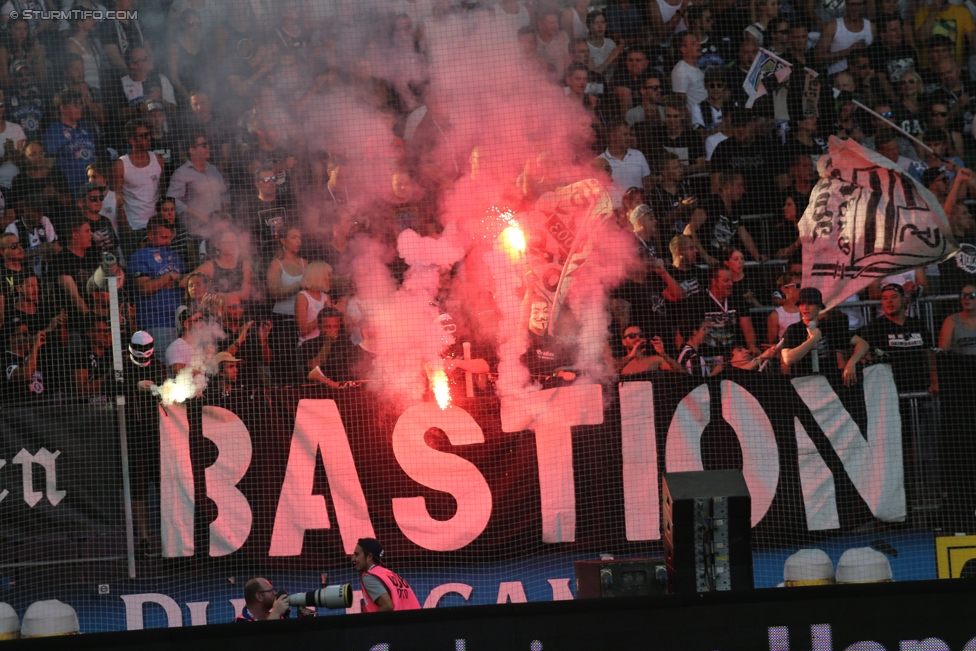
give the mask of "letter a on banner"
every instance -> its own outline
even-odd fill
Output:
[[[503,432],[516,432],[529,429],[535,432],[540,488],[543,542],[552,543],[575,541],[576,508],[571,427],[579,425],[597,425],[603,422],[602,386],[596,384],[571,386],[504,398],[501,402],[501,417]]]
[[[299,400],[286,472],[276,513],[269,556],[296,556],[301,554],[305,531],[309,529],[325,529],[331,527],[324,496],[312,494],[317,450],[321,452],[345,553],[352,554],[359,538],[375,536],[346,432],[335,402],[331,400]]]

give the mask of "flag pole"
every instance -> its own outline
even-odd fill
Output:
[[[933,149],[900,127],[858,101],[852,99],[851,102],[862,109],[891,126],[894,129],[923,148],[934,155],[936,155]]]

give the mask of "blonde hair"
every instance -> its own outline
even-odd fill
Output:
[[[301,289],[306,290],[328,292],[331,286],[331,278],[333,271],[332,267],[328,263],[316,261],[311,263],[307,266],[301,281]]]

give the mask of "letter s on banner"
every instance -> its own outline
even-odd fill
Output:
[[[406,537],[423,548],[435,551],[452,551],[462,548],[478,537],[486,527],[492,511],[492,495],[486,480],[474,464],[453,454],[438,451],[429,447],[423,439],[427,430],[435,427],[444,431],[452,445],[470,445],[484,443],[483,431],[471,415],[461,408],[452,406],[442,411],[435,403],[421,403],[406,410],[397,421],[392,437],[393,450],[398,463],[409,477],[422,485],[451,494],[457,502],[457,510],[453,517],[445,521],[434,520],[428,513],[424,497],[396,498],[392,500],[394,516],[399,527]]]

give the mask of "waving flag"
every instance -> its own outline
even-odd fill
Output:
[[[775,78],[775,87],[785,82],[792,72],[792,68],[790,64],[766,49],[760,49],[743,83],[743,87],[749,98],[746,103],[746,108],[751,108],[756,99],[768,93],[766,85],[770,76]]]
[[[955,254],[959,247],[952,238],[948,220],[936,197],[892,161],[864,148],[853,140],[841,140],[831,136],[829,143],[829,153],[818,160],[819,181],[813,189],[808,206],[799,223],[800,237],[803,249],[803,284],[821,289],[828,310],[880,278],[946,260]]]
[[[549,330],[551,334],[561,307],[576,275],[588,258],[593,248],[593,237],[597,235],[603,225],[613,220],[613,206],[608,194],[595,179],[577,182],[544,195],[536,202],[535,209],[525,216],[529,232],[528,257],[530,269],[530,283],[535,292],[546,297],[551,303]]]

